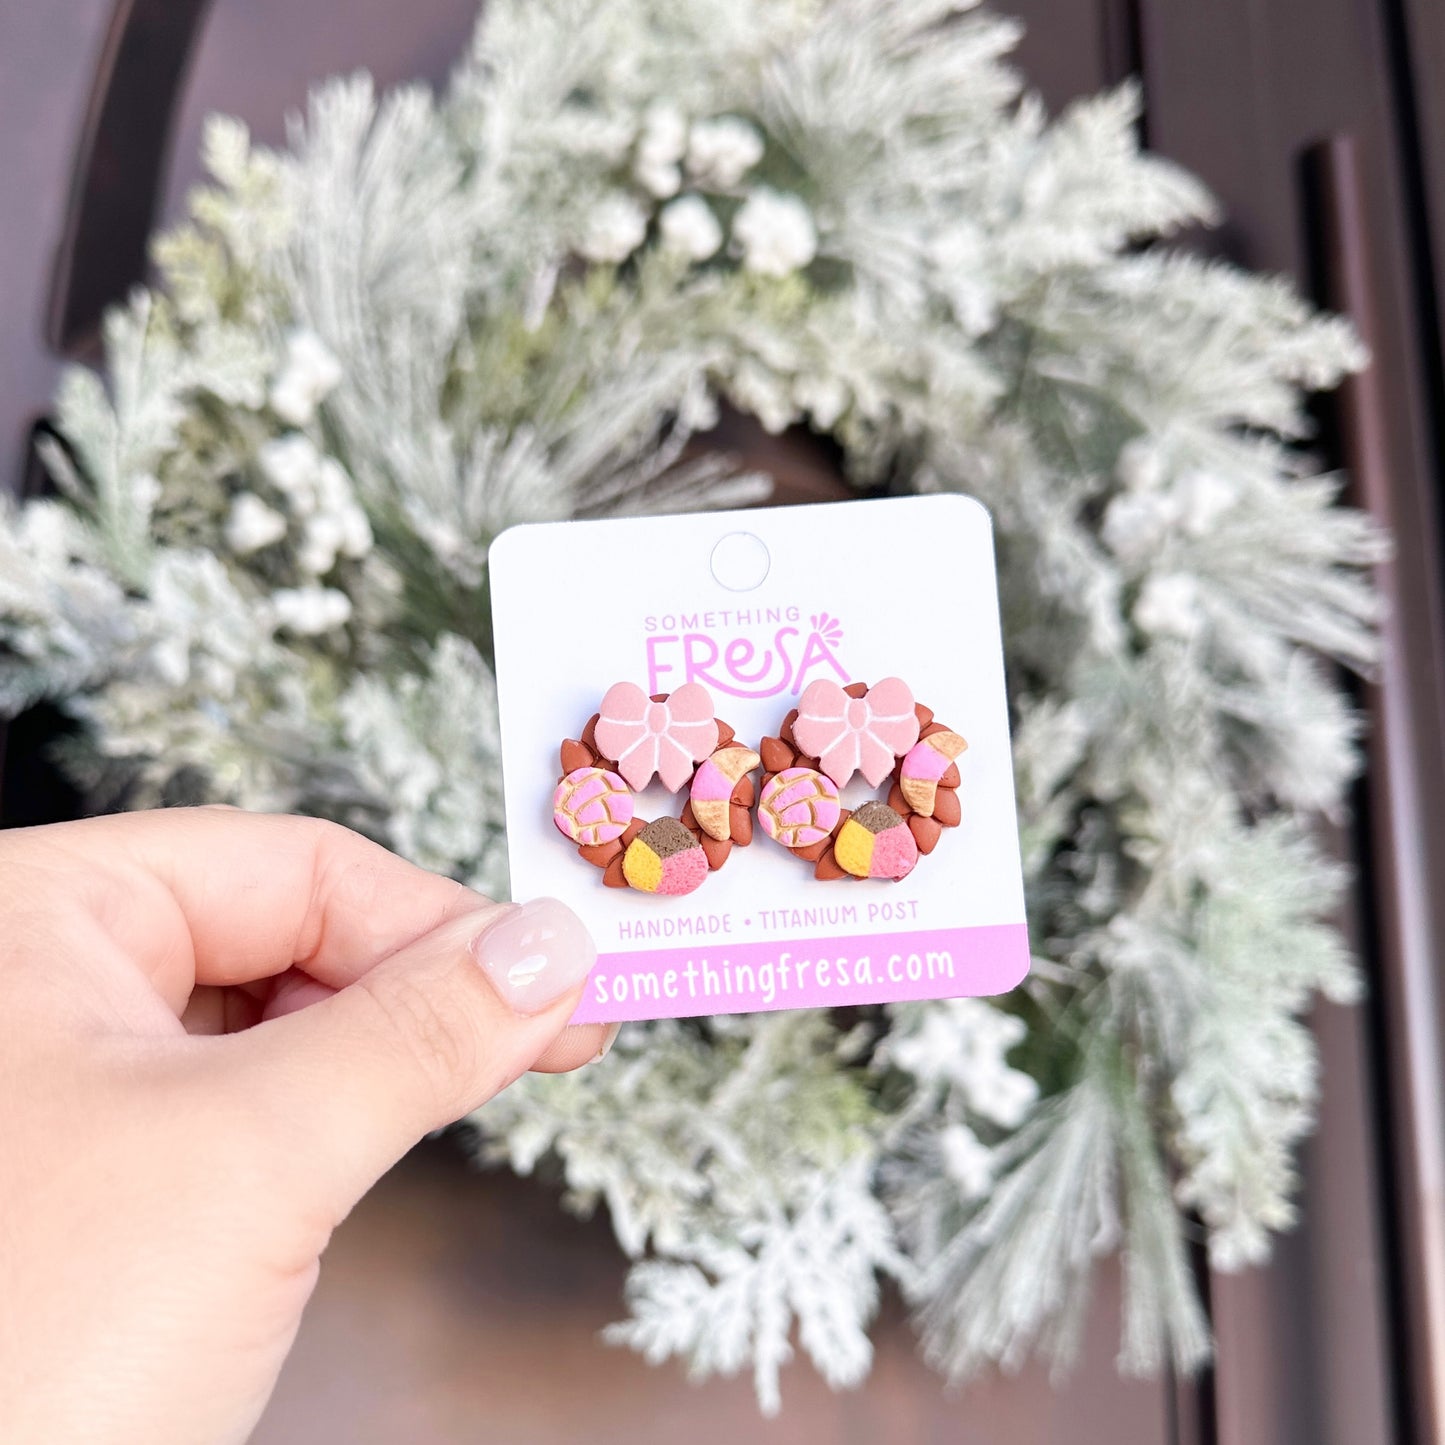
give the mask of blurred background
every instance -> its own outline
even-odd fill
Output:
[[[921,1362],[897,1301],[887,1304],[875,1370],[861,1392],[835,1397],[806,1366],[786,1373],[782,1419],[761,1422],[746,1381],[691,1387],[676,1366],[657,1370],[597,1342],[597,1330],[619,1314],[624,1265],[605,1223],[563,1217],[546,1183],[474,1174],[454,1140],[425,1144],[371,1195],[337,1235],[295,1353],[256,1440],[282,1442],[674,1440],[1037,1442],[1239,1445],[1292,1441],[1348,1445],[1445,1440],[1445,1187],[1439,987],[1445,871],[1439,499],[1445,422],[1439,301],[1445,281],[1445,6],[1422,0],[1011,0],[1028,29],[1017,62],[1052,107],[1136,74],[1142,80],[1147,144],[1198,173],[1224,202],[1226,226],[1190,241],[1254,268],[1287,272],[1320,302],[1348,312],[1370,340],[1376,363],[1324,415],[1328,448],[1353,471],[1356,498],[1396,529],[1399,555],[1386,583],[1393,610],[1381,683],[1362,695],[1375,727],[1357,827],[1338,842],[1363,865],[1353,928],[1370,973],[1371,1002],[1356,1011],[1320,1005],[1313,1020],[1325,1059],[1321,1127],[1303,1150],[1303,1219],[1264,1271],[1204,1281],[1219,1348],[1216,1369],[1200,1381],[1121,1382],[1116,1376],[1117,1278],[1106,1270],[1077,1374],[1056,1388],[1035,1368],[949,1396]],[[467,0],[98,0],[0,0],[0,486],[34,485],[30,446],[64,360],[92,355],[100,310],[146,274],[145,240],[155,222],[176,218],[195,179],[202,118],[217,110],[243,117],[261,142],[281,141],[285,115],[319,76],[366,67],[383,86],[415,76],[439,81],[465,45],[477,11]],[[1,799],[7,825],[62,817],[74,804],[36,754],[52,722],[42,710],[10,729]],[[839,485],[827,458],[802,439],[743,438],[793,499],[831,495]]]

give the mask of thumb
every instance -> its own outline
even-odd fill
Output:
[[[596,948],[580,919],[560,901],[543,899],[522,905],[490,905],[451,919],[391,956],[330,997],[232,1037],[241,1052],[242,1083],[254,1105],[285,1124],[275,1132],[293,1143],[294,1176],[337,1221],[384,1172],[425,1134],[456,1120],[523,1074],[561,1033],[578,1004],[582,985],[596,958]]]

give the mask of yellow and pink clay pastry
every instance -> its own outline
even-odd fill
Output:
[[[632,888],[642,892],[678,896],[693,892],[705,881],[709,871],[708,860],[696,836],[675,817],[663,817],[645,825],[628,846],[623,857],[623,870],[626,881]]]
[[[843,823],[834,842],[834,855],[840,867],[854,877],[900,880],[911,872],[920,858],[917,844],[904,819],[884,802],[872,801],[863,805]]]

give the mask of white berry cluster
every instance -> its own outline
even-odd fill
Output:
[[[732,256],[747,270],[778,279],[806,267],[818,253],[818,233],[811,211],[800,196],[748,181],[767,151],[759,128],[739,115],[720,115],[690,121],[677,105],[660,101],[644,111],[632,155],[631,176],[641,195],[618,189],[601,197],[590,211],[577,249],[588,261],[621,265],[645,242],[656,202],[666,202],[655,215],[659,245],[693,263],[708,261],[720,252],[726,238],[723,215],[731,215]]]

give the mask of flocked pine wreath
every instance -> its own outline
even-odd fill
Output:
[[[857,1019],[802,1011],[629,1027],[608,1063],[562,1078],[527,1077],[479,1115],[483,1151],[525,1173],[547,1162],[577,1208],[603,1203],[633,1267],[618,1340],[705,1373],[751,1367],[767,1409],[794,1338],[834,1385],[862,1379],[881,1277],[912,1299],[927,1355],[948,1376],[1074,1350],[1094,1260],[1123,1252],[1123,1368],[1193,1367],[1209,1348],[1185,1247],[1197,1216],[1219,1269],[1257,1262],[1291,1217],[1292,1149],[1311,1121],[1317,1059],[1300,1015],[1316,990],[1348,998],[1356,978],[1328,915],[1341,873],[1311,837],[1311,818],[1338,805],[1356,759],[1354,722],[1324,659],[1367,660],[1374,604],[1363,573],[1379,542],[1302,456],[1303,389],[1329,386],[1364,359],[1345,324],[1315,315],[1287,284],[1141,243],[1212,214],[1196,180],[1137,149],[1131,89],[1077,104],[1051,123],[1004,62],[1016,25],[936,0],[490,0],[474,49],[440,98],[415,85],[378,99],[365,76],[320,86],[282,152],[254,148],[238,122],[214,120],[190,223],[155,243],[159,283],[108,318],[104,372],[69,371],[45,454],[59,495],[0,513],[0,712],[51,698],[79,722],[65,764],[100,805],[204,798],[332,816],[486,890],[505,891],[486,588],[488,543],[515,521],[746,501],[767,483],[692,445],[724,399],[776,429],[800,422],[834,438],[860,487],[973,493],[993,509],[999,542],[1034,974],[1013,998],[903,1005]]]

